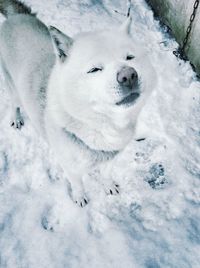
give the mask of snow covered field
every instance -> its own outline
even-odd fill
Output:
[[[188,63],[177,60],[172,53],[177,44],[167,36],[154,19],[151,11],[143,0],[133,0],[133,19],[132,32],[133,40],[140,40],[141,44],[148,53],[157,72],[159,83],[141,114],[138,126],[138,136],[147,138],[140,142],[133,140],[121,155],[116,158],[116,165],[113,171],[113,177],[121,186],[121,194],[117,196],[106,196],[98,181],[89,177],[85,177],[90,203],[83,209],[78,207],[70,199],[64,179],[54,157],[44,140],[40,138],[27,118],[25,127],[20,131],[13,130],[9,124],[11,110],[9,98],[1,72],[0,76],[0,268],[97,268],[166,268],[200,268],[200,262],[200,85]],[[40,19],[49,25],[54,25],[72,36],[79,32],[117,26],[124,20],[124,16],[114,13],[115,8],[122,13],[126,11],[126,0],[51,0],[47,1],[27,0]]]

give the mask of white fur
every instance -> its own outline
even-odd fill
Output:
[[[26,15],[18,15],[7,20],[2,28],[0,45],[1,49],[1,58],[7,80],[12,80],[13,84],[11,91],[19,98],[22,106],[29,116],[35,126],[46,138],[53,150],[72,185],[73,193],[73,199],[83,205],[87,198],[83,190],[82,177],[92,168],[99,165],[109,171],[110,162],[116,153],[122,150],[134,136],[134,130],[139,113],[155,84],[155,73],[140,45],[133,43],[129,35],[130,19],[119,29],[79,34],[73,41],[67,37],[65,47],[63,35],[61,42],[61,47],[66,53],[66,59],[57,57],[55,62],[52,43],[44,25],[37,18]],[[116,77],[118,71],[123,65],[133,66],[139,74],[141,95],[134,105],[127,107],[115,105],[121,98]],[[109,179],[109,172],[107,172],[107,178],[102,178],[103,183],[114,193],[116,186]],[[87,73],[92,67],[103,67],[102,71],[91,73]],[[126,57],[128,53],[134,54],[135,59],[126,62]],[[30,42],[30,36],[33,36],[34,44]],[[16,47],[10,45],[15,41]],[[57,49],[55,42],[53,48]]]

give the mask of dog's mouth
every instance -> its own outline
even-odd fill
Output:
[[[138,98],[139,98],[140,94],[141,93],[135,92],[130,93],[128,96],[127,96],[123,98],[123,99],[116,103],[116,105],[121,106],[129,106],[135,103]]]

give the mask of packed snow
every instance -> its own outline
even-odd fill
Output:
[[[117,196],[107,196],[95,176],[91,174],[85,177],[84,182],[90,202],[85,208],[78,207],[69,197],[68,188],[56,159],[44,140],[36,132],[27,117],[25,126],[21,131],[15,130],[10,126],[11,105],[2,72],[0,72],[0,202],[0,268],[76,268],[84,267],[107,268],[156,268],[160,267],[187,268],[200,268],[200,262],[200,139],[200,86],[189,64],[177,59],[172,52],[177,46],[176,42],[168,36],[167,32],[154,20],[152,12],[144,0],[132,0],[132,14],[133,18],[132,31],[133,42],[140,40],[141,45],[148,54],[157,72],[158,84],[141,113],[138,121],[137,132],[138,138],[147,138],[138,142],[133,139],[124,152],[117,156],[111,176],[121,185],[121,193]],[[125,19],[122,13],[126,13],[126,0],[51,0],[47,1],[27,0],[26,2],[38,13],[38,17],[48,25],[53,25],[72,36],[83,31],[116,27]],[[1,15],[1,23],[5,19]]]

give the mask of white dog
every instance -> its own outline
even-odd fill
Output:
[[[139,46],[133,43],[129,35],[131,20],[129,16],[126,21],[119,29],[79,34],[74,40],[54,27],[48,28],[32,14],[30,8],[15,0],[0,0],[0,11],[8,18],[2,25],[0,36],[0,58],[9,90],[12,96],[13,104],[13,126],[19,129],[25,124],[21,114],[21,107],[25,110],[36,129],[46,138],[59,161],[72,186],[72,194],[73,200],[82,206],[89,203],[82,184],[82,176],[96,166],[104,169],[105,178],[101,179],[107,193],[114,194],[119,193],[119,186],[110,180],[109,175],[110,163],[116,154],[123,150],[134,135],[134,130],[138,114],[143,106],[155,84],[155,74],[153,68]]]

